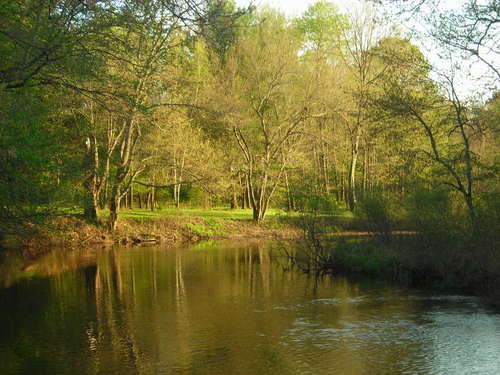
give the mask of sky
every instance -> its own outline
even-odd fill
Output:
[[[299,15],[305,11],[308,7],[316,2],[316,0],[253,0],[253,4],[259,7],[263,5],[269,5],[275,8],[279,9],[285,13],[290,16],[295,16]],[[249,4],[251,0],[236,0],[236,3],[241,6],[245,6]],[[341,8],[339,2],[335,1],[331,1]]]
[[[425,30],[424,26],[418,23],[414,22],[410,19],[405,22],[401,28],[401,32],[420,48],[431,64],[439,70],[447,70],[450,66],[450,62],[446,61],[438,56],[437,49],[430,40],[421,37],[417,37],[425,34]],[[247,6],[251,3],[259,7],[264,5],[268,5],[280,10],[290,17],[299,16],[311,5],[318,0],[236,0],[237,5],[242,6]],[[460,87],[460,92],[463,97],[475,96],[478,93],[477,88],[485,85],[478,84],[478,79],[488,71],[480,64],[473,64],[473,68],[462,74],[460,81],[464,83]],[[354,8],[360,3],[355,0],[328,0],[336,5],[342,13],[347,13]],[[441,0],[439,4],[442,9],[449,9],[458,8],[463,4],[465,0]],[[456,56],[453,60],[463,67],[470,64],[470,61],[463,61],[460,57]]]

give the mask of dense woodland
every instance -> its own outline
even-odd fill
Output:
[[[343,207],[355,212],[390,215],[397,221],[428,219],[428,227],[447,219],[473,234],[498,230],[499,202],[499,126],[500,112],[498,44],[499,2],[469,0],[452,12],[437,12],[429,22],[429,39],[443,50],[442,56],[461,56],[460,64],[450,60],[447,71],[437,69],[397,26],[391,27],[380,9],[397,6],[399,13],[416,18],[422,6],[432,7],[432,1],[364,3],[345,14],[329,2],[319,1],[297,18],[288,18],[270,7],[239,8],[230,0],[2,0],[0,6],[0,234],[7,234],[35,219],[65,212],[83,212],[86,219],[115,229],[121,210],[135,206],[154,210],[169,206],[252,208],[254,221],[263,221],[269,207],[302,212],[332,212]],[[484,77],[464,96],[464,67],[471,64],[484,67]]]

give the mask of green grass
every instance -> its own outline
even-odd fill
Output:
[[[217,218],[209,217],[203,219],[203,223],[199,224],[188,223],[186,224],[187,228],[191,230],[195,234],[199,236],[205,237],[209,237],[215,234],[222,234],[222,225]]]
[[[133,210],[122,208],[119,213],[120,218],[142,221],[165,219],[184,218],[197,218],[204,219],[208,230],[219,234],[221,225],[220,220],[230,220],[246,222],[251,222],[253,219],[252,209],[232,209],[225,207],[218,207],[209,209],[203,208],[184,207],[182,208],[169,207],[155,210],[134,208]],[[294,226],[299,225],[303,214],[299,212],[290,212],[277,208],[270,208],[267,213],[263,225],[270,229],[279,229],[288,225]],[[339,228],[343,230],[344,224],[351,222],[353,217],[351,212],[346,210],[337,212],[329,215],[324,213],[317,215],[323,220],[332,221],[331,225],[340,225]],[[109,216],[109,209],[99,210],[99,217],[101,222],[105,222]],[[201,228],[190,228],[196,233],[203,235],[209,235]],[[64,210],[68,214],[82,214],[82,212],[77,212],[74,208]],[[331,232],[337,230],[333,226]]]
[[[188,229],[189,229],[195,234],[199,236],[205,237],[205,236],[209,237],[214,235],[214,231],[209,228],[206,228],[204,225],[200,224],[195,224],[187,223],[186,225]]]
[[[231,220],[237,220],[248,221],[252,220],[252,209],[245,209],[247,210],[240,209],[232,210],[228,208],[215,208],[211,209],[195,208],[166,208],[159,210],[152,211],[147,209],[137,209],[132,210],[122,209],[119,214],[120,217],[130,219],[159,219],[169,217],[176,217],[181,216],[196,217]],[[287,214],[286,212],[280,209],[269,209],[266,217],[270,218],[282,216]],[[107,210],[101,211],[101,216],[107,217],[108,213]]]

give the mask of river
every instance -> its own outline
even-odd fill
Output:
[[[36,261],[27,264],[8,258],[0,269],[0,375],[79,374],[125,375],[132,374],[357,374],[500,375],[500,313],[486,306],[478,298],[434,294],[427,291],[410,290],[383,282],[331,275],[316,279],[290,267],[279,243],[225,243],[211,242],[184,248],[171,249],[160,246],[54,251]]]

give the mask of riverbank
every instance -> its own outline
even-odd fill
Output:
[[[306,256],[296,261],[304,263],[308,272],[318,269],[323,271],[348,274],[363,274],[371,277],[391,280],[405,286],[429,287],[482,295],[487,294],[500,296],[493,285],[500,285],[500,256],[495,245],[496,234],[482,235],[480,239],[467,237],[463,231],[453,230],[442,231],[437,234],[407,230],[406,226],[398,226],[403,230],[384,233],[371,231],[368,221],[346,215],[302,216],[273,209],[264,223],[258,224],[251,221],[251,210],[210,209],[169,209],[156,211],[140,210],[123,210],[116,231],[109,233],[105,228],[106,213],[100,218],[102,225],[90,224],[77,214],[56,216],[6,237],[2,245],[6,248],[21,251],[34,259],[53,247],[65,248],[98,247],[115,245],[166,244],[170,246],[188,245],[199,241],[227,239],[240,241],[279,239],[302,243]]]
[[[445,291],[486,297],[498,304],[500,299],[500,291],[497,287],[500,283],[500,255],[497,250],[494,243],[470,239],[458,239],[454,241],[438,243],[431,241],[422,234],[416,233],[404,235],[391,236],[389,240],[375,237],[351,239],[345,238],[335,241],[322,242],[321,249],[314,250],[322,255],[323,261],[319,268],[324,272],[350,275],[357,274],[368,276],[372,278],[388,280],[407,287],[430,288],[435,291]]]
[[[34,253],[50,247],[72,247],[90,245],[134,244],[156,243],[161,244],[169,244],[192,243],[202,240],[215,239],[286,239],[297,238],[301,235],[300,230],[292,225],[287,224],[282,220],[283,212],[278,210],[271,211],[269,216],[265,223],[259,224],[251,221],[251,210],[224,210],[181,209],[183,210],[165,210],[161,211],[133,210],[123,211],[116,230],[112,233],[108,232],[105,225],[106,217],[105,211],[100,218],[100,223],[96,224],[85,221],[81,215],[76,214],[58,215],[36,223],[27,223],[16,232],[5,236],[1,247],[9,249],[27,249]]]

